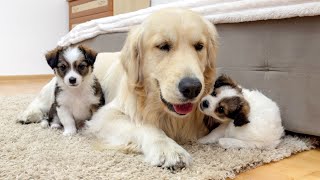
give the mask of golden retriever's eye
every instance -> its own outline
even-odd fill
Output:
[[[196,43],[194,46],[195,50],[197,51],[201,51],[203,48],[203,44],[199,42],[200,43]]]
[[[168,53],[171,49],[171,45],[170,44],[166,42],[167,43],[162,43],[162,44],[155,46],[162,51],[167,51]]]

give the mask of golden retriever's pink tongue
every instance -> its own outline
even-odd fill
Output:
[[[180,114],[187,114],[192,111],[193,105],[192,103],[187,103],[185,104],[173,105],[175,111]]]

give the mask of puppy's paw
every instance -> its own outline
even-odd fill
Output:
[[[19,115],[16,121],[17,123],[26,124],[33,123],[37,123],[41,122],[41,121],[44,117],[42,112],[40,111],[42,110],[28,110],[27,108],[27,110],[23,112],[23,113]]]
[[[63,127],[59,124],[57,123],[52,123],[50,126],[51,129],[59,129]]]
[[[220,146],[225,149],[230,149],[232,147],[229,142],[222,138],[221,139],[220,138],[218,142],[219,146]]]
[[[49,127],[49,122],[46,120],[42,120],[41,123],[41,127],[45,129]]]
[[[192,161],[192,159],[189,153],[175,142],[168,138],[165,140],[161,140],[155,141],[151,144],[150,144],[148,149],[145,153],[145,157],[147,162],[151,163],[151,165],[170,169],[171,170],[177,170],[181,169],[190,165]]]
[[[219,145],[223,148],[228,149],[232,149],[237,148],[235,149],[242,148],[255,148],[255,145],[249,142],[244,141],[236,139],[230,138],[220,138],[218,144],[219,142]]]
[[[210,144],[208,140],[209,139],[204,138],[200,138],[199,140],[198,138],[198,142],[201,144]]]
[[[198,139],[198,142],[201,144],[212,144],[217,142],[219,140],[215,139],[206,137],[201,137],[203,138]]]
[[[66,136],[70,136],[75,135],[77,131],[76,128],[68,128],[64,130],[63,135]]]

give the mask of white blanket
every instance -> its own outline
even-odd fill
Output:
[[[203,15],[208,20],[215,24],[224,23],[234,23],[252,21],[272,19],[281,19],[285,18],[320,15],[320,0],[188,0],[181,2],[176,2],[152,7],[124,14],[93,20],[80,24],[75,27],[58,42],[58,45],[63,46],[77,43],[97,36],[101,34],[120,32],[127,32],[132,27],[139,24],[149,15],[153,12],[163,8],[172,7],[177,7],[188,8]]]

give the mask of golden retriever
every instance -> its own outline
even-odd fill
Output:
[[[187,166],[191,163],[191,156],[180,146],[176,142],[194,141],[209,133],[203,122],[203,115],[198,108],[199,100],[211,89],[215,76],[215,60],[217,45],[217,33],[213,25],[199,15],[189,10],[172,8],[161,10],[152,14],[140,25],[130,31],[121,53],[100,53],[97,57],[94,72],[101,83],[105,93],[108,104],[100,109],[87,124],[88,131],[95,134],[106,142],[115,145],[135,145],[144,153],[146,161],[153,165],[172,168],[181,168]],[[39,112],[39,107],[31,109],[28,108],[20,119],[25,120],[27,116],[31,117],[29,112]],[[43,90],[44,94],[50,92],[50,84],[48,88]],[[34,100],[39,102],[41,98]],[[39,98],[45,96],[40,94]]]

